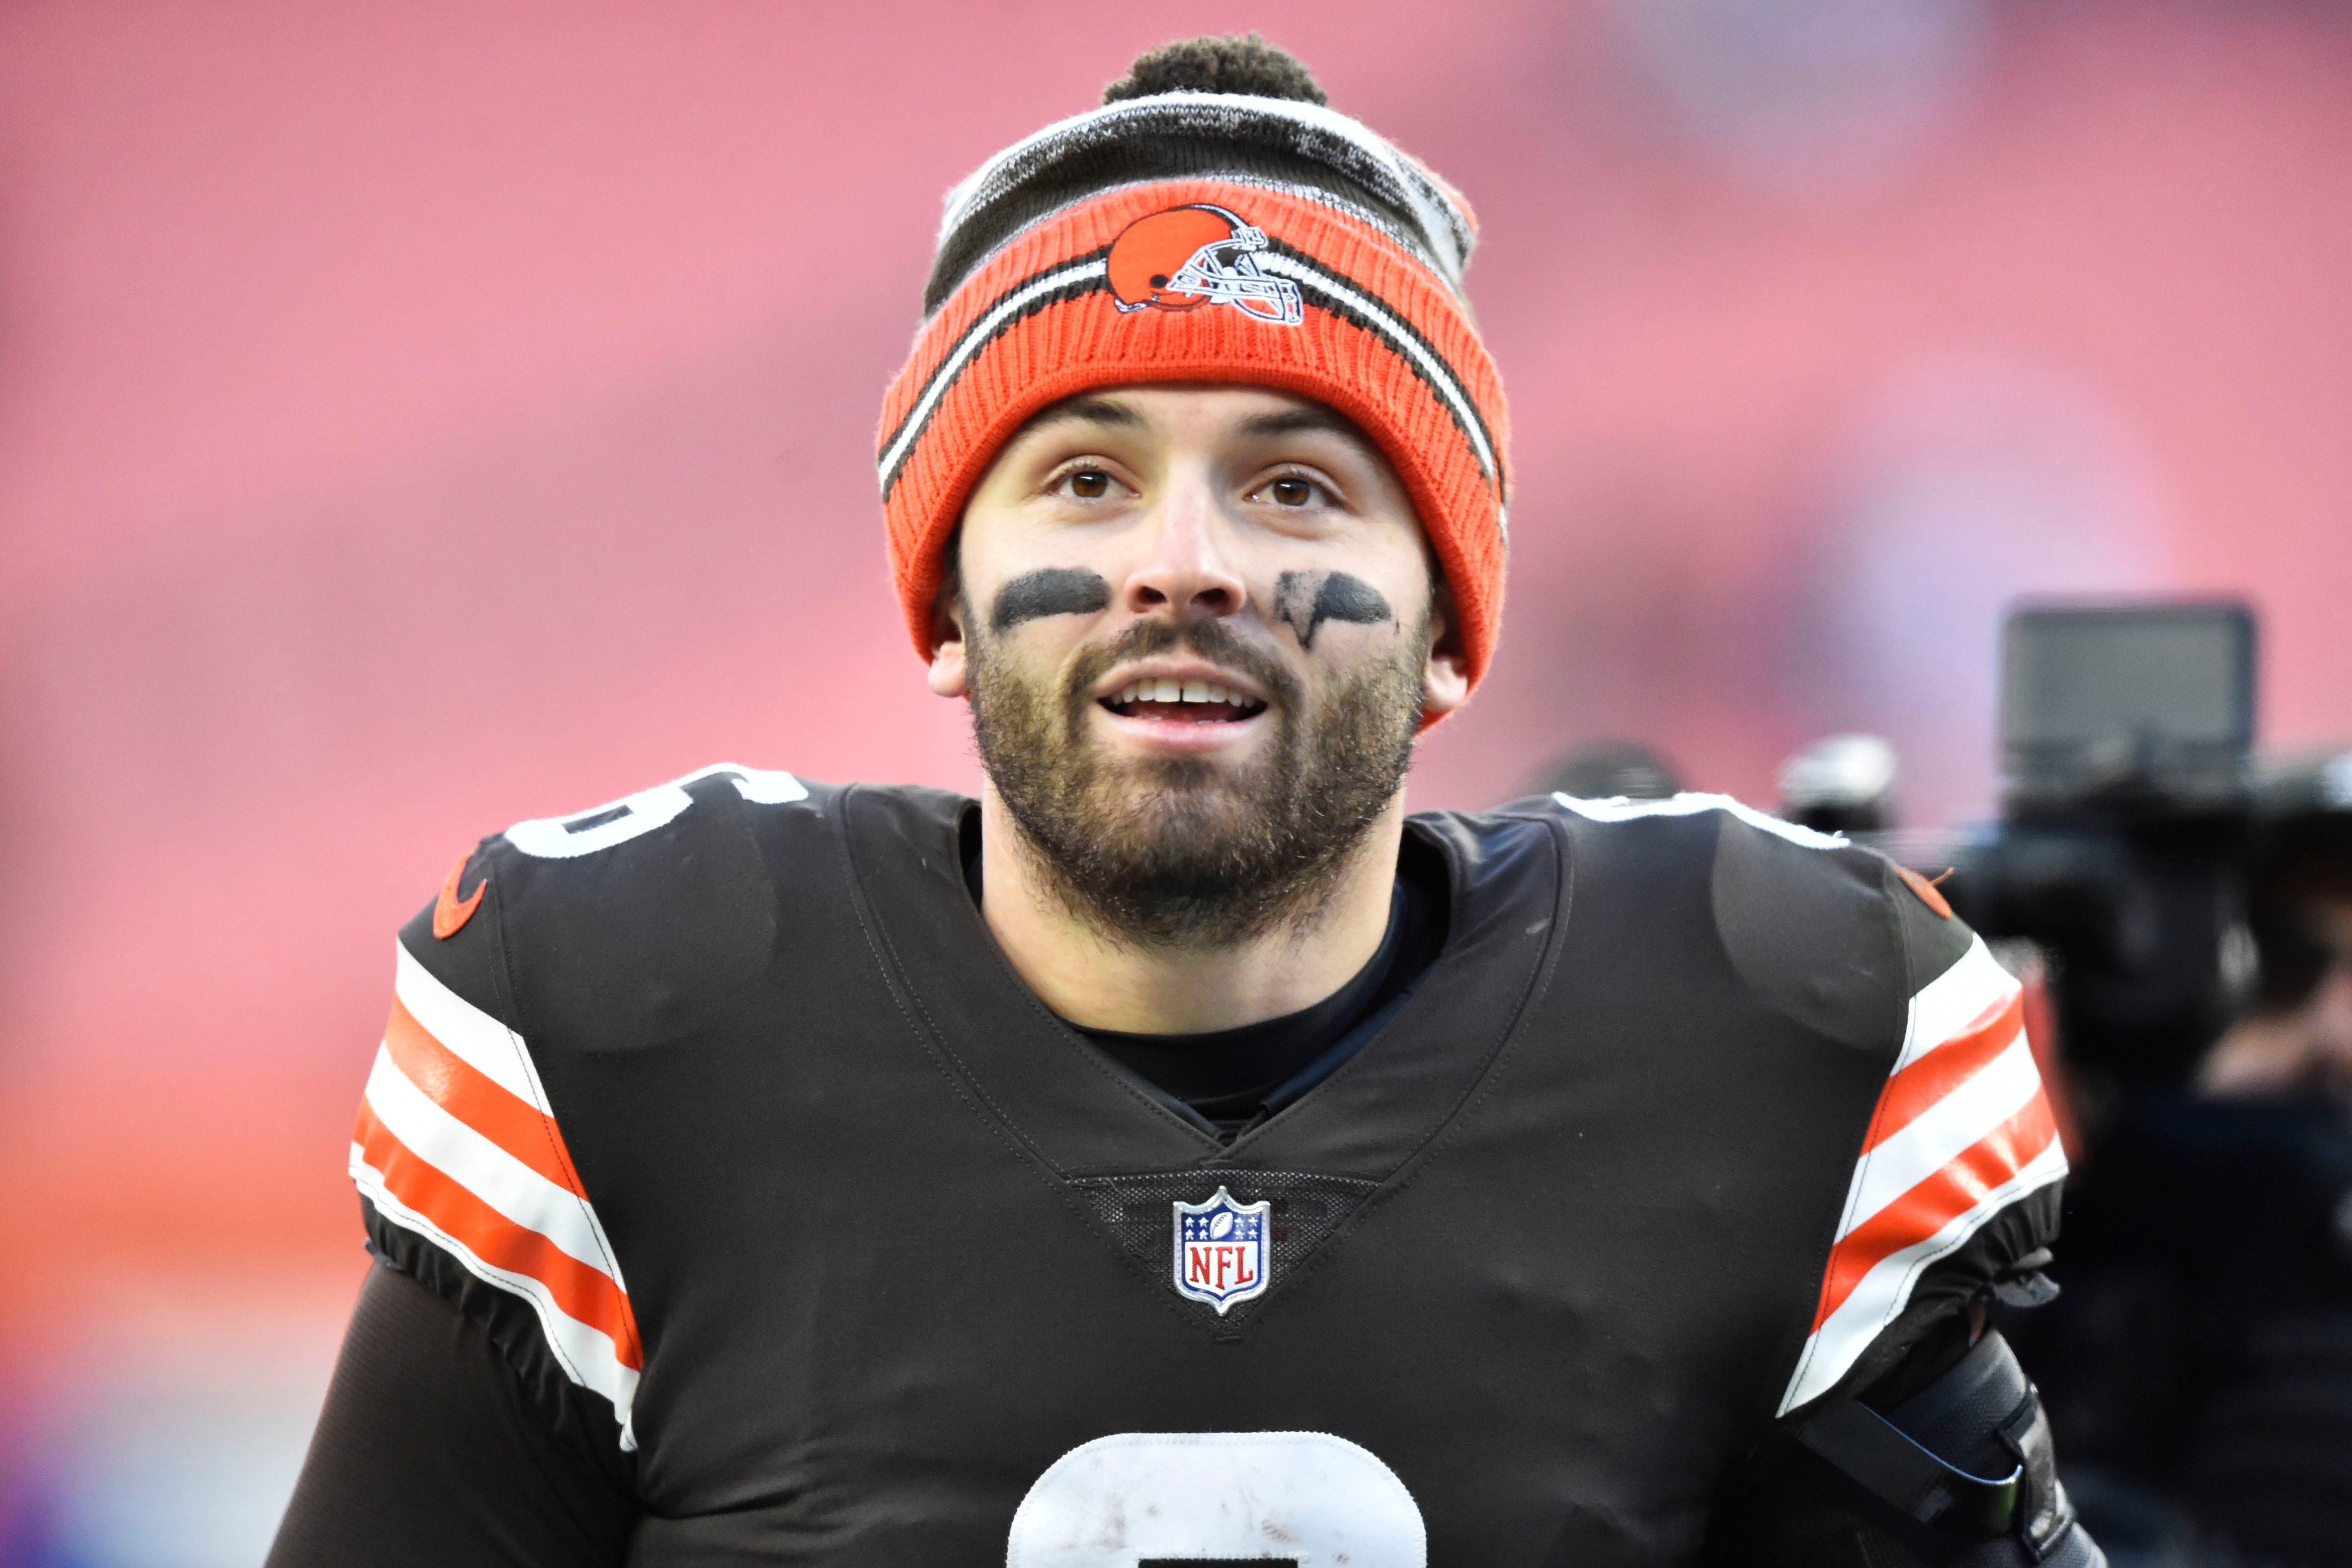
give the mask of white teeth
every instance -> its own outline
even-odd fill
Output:
[[[1257,700],[1213,682],[1196,680],[1181,681],[1152,677],[1129,685],[1108,701],[1114,706],[1127,706],[1140,703],[1227,704],[1243,710],[1258,706]]]

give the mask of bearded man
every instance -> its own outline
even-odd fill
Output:
[[[398,940],[396,997],[351,1155],[375,1260],[274,1563],[1352,1564],[1363,1568],[1729,1562],[2097,1563],[2056,1483],[2041,1408],[1985,1310],[2038,1289],[2063,1167],[2008,978],[1929,888],[1874,855],[1704,795],[1640,802],[1540,799],[1489,814],[1405,814],[1403,781],[1416,735],[1459,707],[1488,667],[1501,608],[1508,459],[1501,386],[1460,291],[1475,227],[1457,193],[1324,99],[1298,63],[1253,39],[1200,39],[1144,57],[1096,110],[1001,152],[950,195],[920,335],[884,407],[879,465],[893,572],[933,690],[970,704],[987,780],[980,800],[720,765],[583,815],[524,821],[476,848]]]

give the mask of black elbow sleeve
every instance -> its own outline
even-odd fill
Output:
[[[1916,1563],[1925,1568],[2103,1568],[2105,1556],[2080,1526],[2057,1477],[2050,1430],[2037,1395],[2005,1340],[1989,1332],[1941,1376],[1884,1413],[1853,1399],[1838,1399],[1808,1413],[1776,1434],[1717,1521],[1712,1556],[1725,1564]]]

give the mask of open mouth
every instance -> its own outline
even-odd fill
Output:
[[[1175,722],[1207,724],[1243,722],[1265,709],[1265,702],[1211,682],[1146,679],[1130,685],[1117,693],[1099,699],[1101,706],[1118,716]]]

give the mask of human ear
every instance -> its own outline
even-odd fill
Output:
[[[1454,712],[1465,703],[1470,687],[1465,658],[1450,594],[1441,580],[1433,593],[1430,613],[1430,644],[1424,668],[1423,709],[1425,717],[1435,718]]]
[[[932,653],[927,677],[931,691],[943,697],[961,698],[968,695],[966,627],[967,615],[958,575],[951,571],[934,601],[931,623]]]

